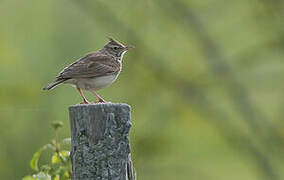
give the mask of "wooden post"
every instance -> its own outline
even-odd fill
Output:
[[[126,104],[110,103],[97,103],[99,104],[76,105],[70,106],[69,110],[71,129],[72,149],[71,153],[72,167],[72,180],[135,180],[135,176],[133,170],[130,152],[129,135],[129,131],[131,126],[130,117],[130,106]]]

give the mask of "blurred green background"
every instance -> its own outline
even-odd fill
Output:
[[[45,92],[40,89],[53,80],[59,71],[65,66],[89,52],[101,48],[107,41],[106,36],[111,36],[127,44],[135,45],[136,49],[128,52],[124,57],[123,70],[118,80],[110,87],[98,92],[107,100],[114,102],[124,102],[131,105],[133,126],[131,132],[132,156],[139,180],[170,180],[174,179],[185,180],[279,180],[284,179],[284,50],[284,4],[282,0],[242,0],[236,1],[214,0],[146,0],[142,1],[124,0],[117,1],[89,0],[0,0],[0,180],[17,180],[30,173],[29,162],[34,152],[49,141],[54,134],[49,123],[56,120],[64,121],[65,126],[59,137],[65,138],[70,136],[68,112],[67,106],[81,102],[79,94],[72,86],[62,85],[49,92]],[[90,101],[95,99],[90,93],[86,93]]]

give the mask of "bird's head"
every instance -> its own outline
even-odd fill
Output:
[[[109,41],[104,47],[103,49],[109,53],[110,54],[116,57],[120,57],[123,56],[124,53],[133,48],[135,47],[133,46],[126,46],[114,39],[110,37],[108,37]]]

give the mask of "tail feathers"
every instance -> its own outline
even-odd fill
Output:
[[[63,79],[59,80],[55,80],[57,81],[51,83],[42,89],[45,90],[51,90],[52,89],[63,82],[67,80],[68,79]]]

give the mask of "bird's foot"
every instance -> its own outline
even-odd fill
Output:
[[[98,103],[112,103],[107,101],[106,101],[103,99],[98,99],[98,101],[94,102],[95,104]]]
[[[89,101],[85,100],[84,101],[79,104],[91,104]]]

